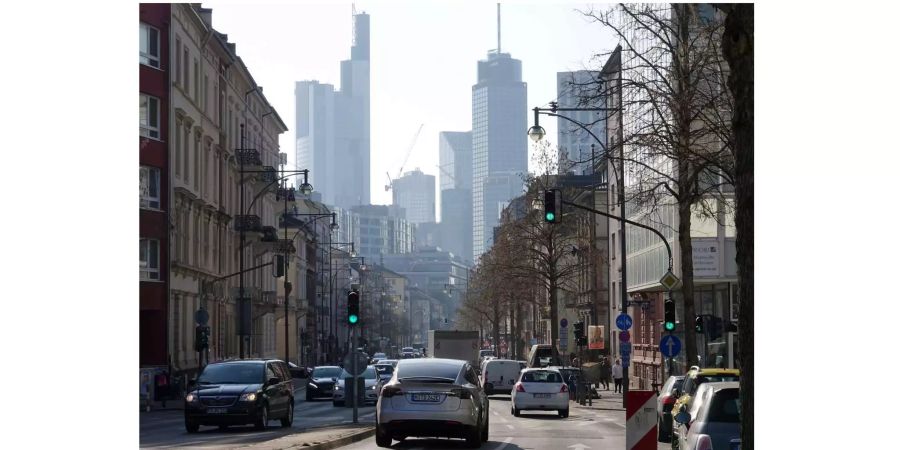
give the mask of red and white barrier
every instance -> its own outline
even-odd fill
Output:
[[[656,391],[628,390],[626,401],[626,450],[657,450],[657,416],[656,412],[657,402]]]

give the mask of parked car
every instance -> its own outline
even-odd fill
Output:
[[[365,385],[365,391],[364,402],[376,402],[382,385],[381,381],[378,376],[374,366],[369,365],[361,375],[364,379]],[[344,406],[346,398],[346,391],[345,380],[351,376],[348,372],[343,371],[334,386],[333,395],[333,406]]]
[[[496,357],[496,355],[493,349],[481,349],[479,352],[479,357],[480,359],[485,357],[486,356],[492,356]]]
[[[387,358],[386,354],[382,352],[377,352],[372,356],[371,361],[372,364],[377,364],[379,361]]]
[[[389,364],[393,367],[396,368],[397,364],[399,360],[397,359],[385,359],[380,361],[379,360],[379,364]]]
[[[569,416],[569,389],[562,376],[558,370],[545,368],[526,368],[521,374],[513,390],[511,400],[511,411],[514,416],[518,417],[523,410],[557,411],[560,417],[564,418]]]
[[[270,419],[280,419],[282,427],[291,427],[293,420],[293,382],[287,365],[279,360],[257,360],[241,360],[212,363],[206,366],[189,386],[189,391],[185,397],[184,417],[186,430],[190,433],[196,433],[201,425],[216,425],[222,428],[232,425],[254,424],[257,429],[265,429]]]
[[[412,359],[417,358],[416,354],[415,353],[410,351],[411,352],[402,352],[400,356],[400,359]]]
[[[658,442],[670,442],[672,430],[672,409],[680,393],[685,376],[670,376],[662,387],[657,400],[658,432]]]
[[[503,359],[491,359],[482,363],[481,378],[486,395],[492,395],[496,393],[510,393],[519,376],[521,369],[518,361]]]
[[[678,431],[673,433],[672,448],[688,450],[702,449],[731,449],[731,440],[740,438],[740,413],[739,382],[707,382],[699,388],[689,411],[683,411],[676,414],[674,420]]]
[[[489,418],[489,401],[483,390],[475,370],[467,361],[437,358],[403,359],[398,364],[393,378],[382,390],[376,406],[376,444],[380,447],[389,447],[393,440],[402,440],[409,436],[464,438],[468,447],[476,448],[488,440]]]
[[[686,375],[680,394],[672,409],[673,413],[676,414],[684,408],[690,408],[693,395],[697,392],[699,386],[707,382],[718,382],[739,381],[740,371],[736,369],[710,368],[699,368],[694,366]]]
[[[394,366],[389,363],[379,363],[374,365],[375,370],[379,378],[383,383],[387,383],[391,378],[393,374],[394,370]]]
[[[309,382],[306,389],[306,400],[311,401],[318,397],[332,397],[334,385],[343,371],[342,367],[334,366],[320,366],[313,369]]]

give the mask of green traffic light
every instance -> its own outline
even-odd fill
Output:
[[[675,326],[676,325],[672,322],[665,322],[664,327],[667,330],[665,331],[670,331],[674,330]]]
[[[358,321],[358,316],[354,315],[349,315],[348,320],[350,324],[356,324]]]
[[[555,214],[552,212],[547,212],[545,216],[546,220],[549,221],[554,221],[555,219]]]

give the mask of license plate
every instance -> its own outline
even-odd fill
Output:
[[[227,408],[207,408],[207,413],[210,414],[224,414],[227,412]]]
[[[533,395],[536,398],[550,398],[551,396],[551,394],[547,393],[542,394],[538,393]]]
[[[442,397],[438,394],[417,394],[413,393],[412,396],[412,401],[417,402],[440,402]]]

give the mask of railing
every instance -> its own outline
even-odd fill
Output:
[[[271,226],[263,226],[261,229],[263,236],[261,240],[263,242],[274,242],[278,241],[277,231],[278,231],[275,227]]]
[[[237,215],[235,218],[235,231],[261,231],[262,226],[260,217],[256,215]]]
[[[247,166],[261,166],[262,162],[260,158],[260,154],[258,150],[248,149],[242,149],[237,151],[238,163]]]

